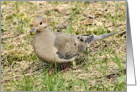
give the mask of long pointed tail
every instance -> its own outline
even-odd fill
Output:
[[[116,34],[122,33],[122,34],[127,32],[125,31],[116,31],[118,32],[104,34],[100,35],[95,35],[87,36],[83,36],[81,37],[85,38],[85,43],[86,41],[89,45],[90,44],[95,41],[101,40],[105,38],[109,37]]]
[[[100,35],[95,35],[94,37],[94,41],[103,39],[111,36],[117,34],[126,32],[124,31],[116,31],[118,32],[104,34]]]
[[[108,34],[99,35],[95,35],[94,37],[94,41],[103,39],[116,34],[117,33],[106,33]]]

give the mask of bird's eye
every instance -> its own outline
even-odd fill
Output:
[[[40,22],[40,25],[42,25],[42,22]]]

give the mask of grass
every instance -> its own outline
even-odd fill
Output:
[[[60,73],[57,71],[53,74],[49,76],[48,72],[50,65],[48,64],[43,64],[39,58],[38,58],[34,52],[32,44],[34,35],[29,34],[30,29],[34,26],[32,24],[35,17],[43,16],[48,18],[49,25],[53,28],[54,31],[59,31],[70,34],[74,34],[81,35],[86,34],[93,35],[97,35],[114,32],[120,30],[126,30],[126,2],[122,1],[95,1],[93,4],[88,1],[53,1],[2,1],[1,4],[1,90],[4,91],[126,91],[126,35],[116,35],[105,39],[100,41],[94,42],[88,49],[88,51],[91,51],[80,64],[72,63],[71,70],[65,73]]]

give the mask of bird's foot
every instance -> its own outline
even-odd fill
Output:
[[[68,63],[65,69],[60,71],[60,73],[63,73],[71,69],[70,68],[71,63]]]
[[[49,75],[53,74],[54,70],[55,69],[51,66],[49,70]]]
[[[60,73],[64,73],[70,70],[70,68],[66,68],[66,69],[60,71]]]

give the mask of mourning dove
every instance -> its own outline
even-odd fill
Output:
[[[35,19],[33,25],[33,29],[31,30],[31,34],[34,31],[36,31],[33,41],[33,46],[34,50],[38,57],[44,61],[44,62],[53,63],[65,63],[72,62],[76,59],[80,59],[78,58],[82,57],[83,53],[86,49],[87,47],[91,45],[92,42],[111,36],[117,33],[111,33],[100,35],[91,35],[87,36],[79,35],[74,35],[58,32],[56,32],[52,31],[48,24],[48,21],[43,17],[39,17]]]

